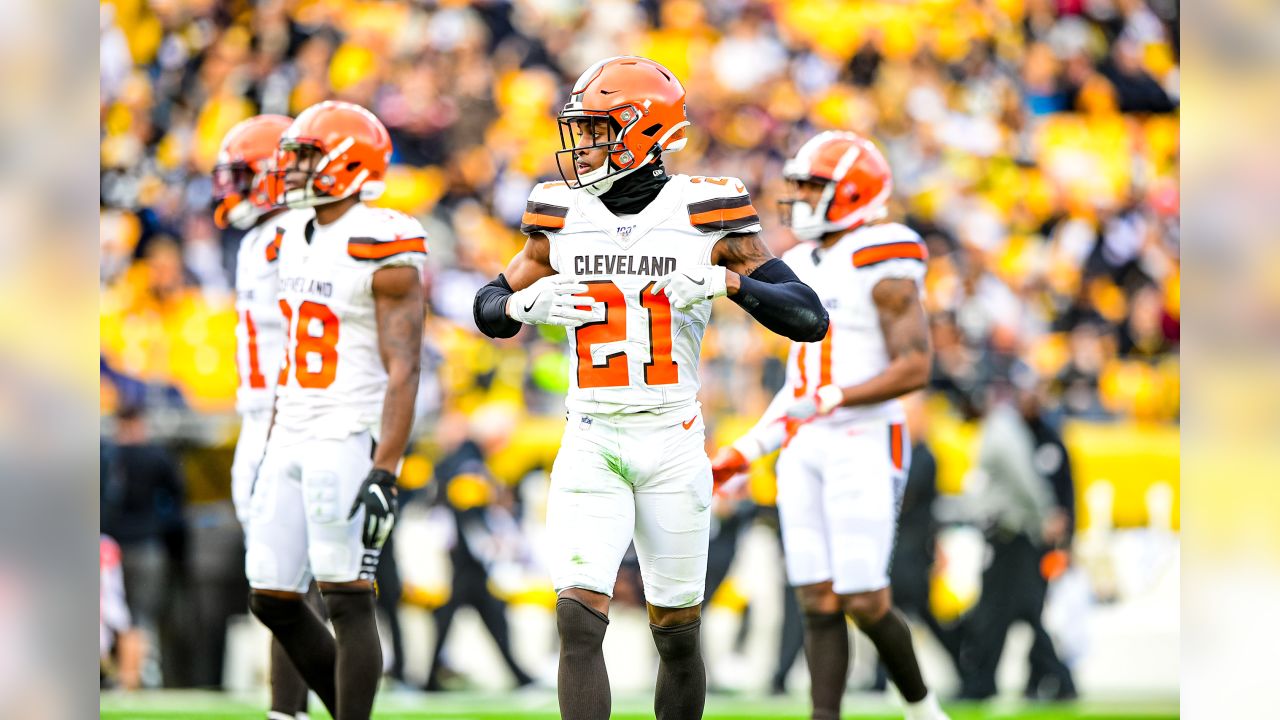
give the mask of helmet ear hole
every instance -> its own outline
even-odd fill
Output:
[[[661,124],[655,124],[641,132],[642,134],[648,137],[652,137],[656,135],[661,129]]]
[[[349,162],[346,166],[346,170],[349,172],[353,171],[359,167],[361,163],[358,161]]]

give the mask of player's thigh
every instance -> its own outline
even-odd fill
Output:
[[[249,413],[243,416],[231,466],[231,495],[237,518],[243,526],[247,525],[250,509],[250,498],[265,450],[270,427],[270,417],[262,417],[260,413]]]
[[[362,538],[363,513],[358,511],[353,518],[349,513],[372,464],[373,440],[367,432],[354,434],[340,440],[317,440],[306,443],[307,456],[302,465],[302,487],[305,505],[311,569],[317,581],[338,583],[372,578],[377,565],[378,551],[365,549]]]
[[[899,492],[905,472],[905,456],[891,450],[891,431],[888,423],[857,427],[823,461],[824,487],[824,504],[827,515],[832,570],[833,590],[842,595],[878,590],[889,585],[888,571],[896,529]]]
[[[831,561],[823,494],[823,478],[820,461],[832,442],[838,440],[825,428],[810,426],[801,429],[779,456],[775,469],[777,481],[777,504],[788,583],[797,586],[807,586],[831,580]]]
[[[305,593],[310,582],[307,542],[307,532],[299,463],[301,447],[269,445],[257,475],[257,482],[250,500],[246,528],[246,575],[252,588]]]
[[[620,563],[631,541],[634,523],[635,501],[632,487],[619,475],[608,459],[617,457],[617,449],[605,428],[585,426],[573,420],[568,426],[552,469],[550,490],[547,502],[548,563],[554,588],[558,592],[568,588],[581,588],[612,597]]]
[[[682,425],[636,436],[634,454],[663,457],[652,476],[637,483],[635,498],[635,542],[647,603],[663,608],[684,608],[701,604],[704,598],[710,523],[710,506],[713,486],[709,459],[706,454],[703,428],[699,419],[697,427],[685,429]]]

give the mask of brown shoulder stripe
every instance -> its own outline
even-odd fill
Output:
[[[273,263],[278,257],[285,230],[281,227],[277,227],[275,236],[271,243],[268,244],[265,249],[266,260]]]
[[[858,268],[870,266],[893,259],[906,259],[926,262],[928,258],[928,253],[924,243],[917,241],[901,241],[865,247],[854,252],[852,259],[853,267]]]
[[[353,237],[349,239],[348,246],[349,255],[354,258],[364,260],[382,260],[399,254],[413,252],[427,254],[425,237],[402,238],[398,236],[394,240],[381,241],[371,237]]]
[[[689,223],[703,233],[738,230],[759,223],[759,217],[748,196],[743,195],[733,197],[712,199],[688,204]]]
[[[529,200],[521,220],[521,232],[527,234],[534,232],[559,230],[565,227],[568,208]]]

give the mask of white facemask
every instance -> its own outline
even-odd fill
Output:
[[[791,204],[790,221],[790,229],[797,238],[803,240],[816,240],[826,231],[826,224],[821,213],[817,212],[811,205],[806,202],[797,200]]]
[[[246,230],[254,226],[260,218],[261,214],[259,210],[251,203],[247,201],[241,201],[232,207],[227,213],[226,218],[228,223],[233,227],[240,230]]]

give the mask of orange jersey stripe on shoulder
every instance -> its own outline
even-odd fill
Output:
[[[266,258],[268,262],[273,262],[278,258],[280,248],[284,234],[283,228],[277,228],[275,236],[271,243],[266,246],[265,252]]]
[[[927,261],[928,253],[923,243],[916,241],[903,241],[871,246],[854,252],[852,260],[854,268],[865,267],[889,260],[896,259],[910,259],[922,261]]]
[[[710,210],[690,215],[690,224],[699,225],[718,222],[726,222],[751,216],[757,214],[755,208],[749,204],[734,208]]]
[[[532,226],[554,229],[561,229],[565,227],[566,221],[565,217],[556,217],[556,216],[533,212],[526,210],[522,216],[521,222],[522,226]]]
[[[383,242],[358,242],[354,240],[348,242],[348,251],[351,256],[358,259],[384,259],[402,253],[410,252],[427,253],[425,237],[417,237],[415,238],[398,238],[394,240]]]

